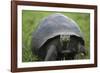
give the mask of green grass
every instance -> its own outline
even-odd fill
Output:
[[[27,10],[23,10],[22,13],[22,42],[23,46],[22,51],[22,61],[25,62],[29,62],[33,61],[37,59],[37,57],[32,55],[31,49],[30,46],[31,48],[30,43],[31,45],[32,32],[35,31],[35,30],[38,26],[38,24],[42,18],[46,17],[51,14],[57,13],[59,13],[57,12],[53,12],[41,11],[37,11]],[[79,26],[84,35],[85,39],[85,46],[87,49],[87,54],[86,58],[89,59],[90,57],[90,14],[86,13],[73,13],[69,12],[71,13],[66,12],[58,12],[67,16],[74,20]]]

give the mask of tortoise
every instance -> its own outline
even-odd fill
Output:
[[[68,17],[60,13],[54,13],[56,14],[52,14],[46,17],[41,20],[37,29],[33,32],[32,37],[31,45],[32,53],[38,57],[40,59],[37,61],[50,61],[63,60],[67,60],[80,59],[80,55],[81,55],[83,59],[84,58],[86,53],[85,43],[83,34],[80,29],[78,25],[75,21]]]

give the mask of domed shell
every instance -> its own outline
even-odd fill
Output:
[[[39,26],[35,31],[34,33],[33,31],[32,40],[32,47],[36,48],[40,48],[47,40],[56,36],[64,34],[62,35],[74,35],[83,39],[83,36],[76,22],[73,21],[73,20],[66,16],[62,14],[58,13],[54,14],[53,14],[45,18],[40,22]]]

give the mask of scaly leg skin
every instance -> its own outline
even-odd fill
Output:
[[[57,54],[56,48],[54,44],[53,46],[52,43],[48,48],[47,55],[46,53],[45,61],[52,61],[56,60]]]

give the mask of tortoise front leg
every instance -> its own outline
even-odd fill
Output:
[[[46,53],[45,61],[52,61],[56,60],[57,55],[56,46],[52,44],[48,46],[47,55]]]

